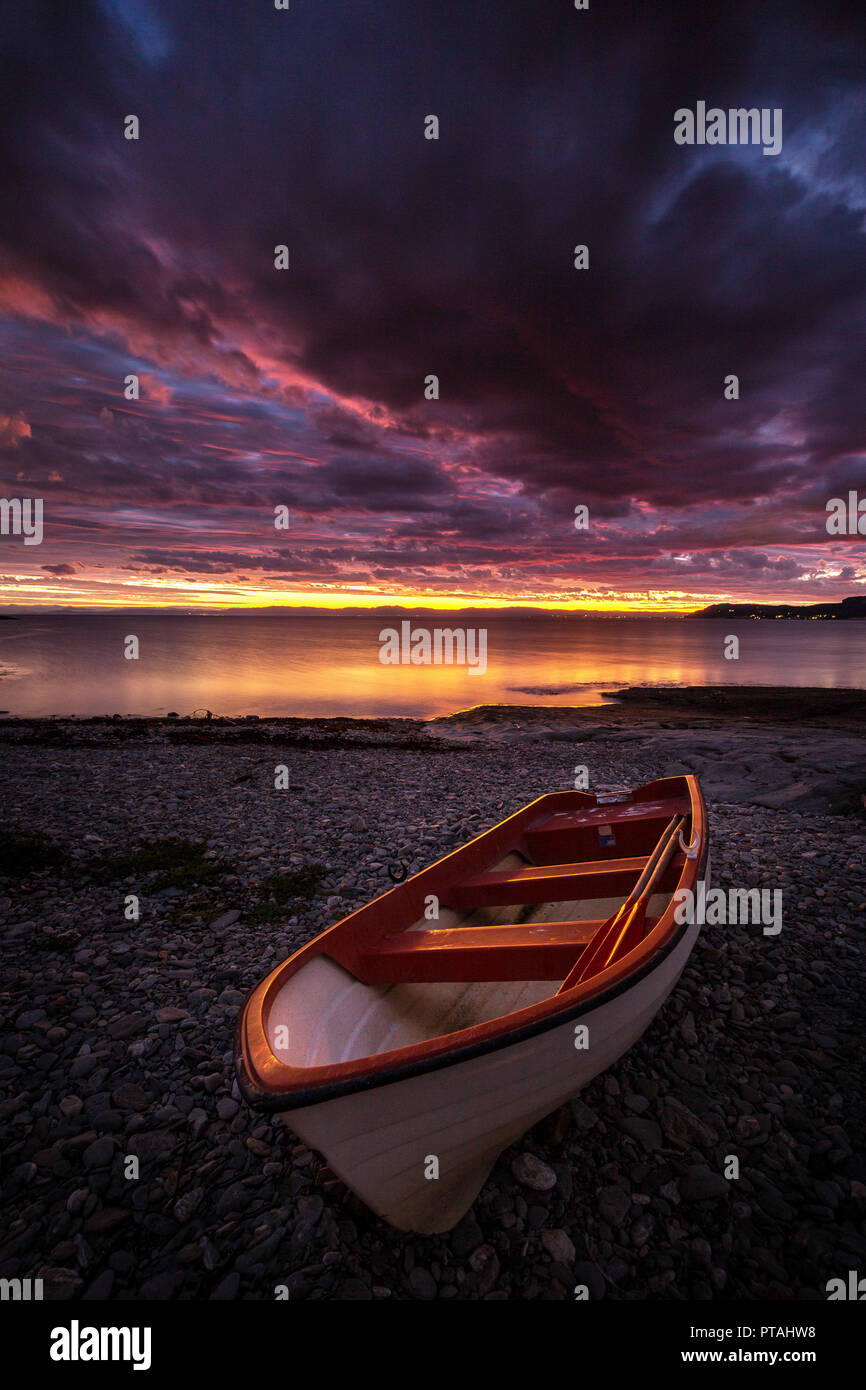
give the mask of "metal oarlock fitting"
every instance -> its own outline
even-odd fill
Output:
[[[678,835],[678,841],[680,849],[685,853],[687,859],[696,859],[700,846],[700,838],[699,834],[695,836],[694,840],[688,845],[684,841],[682,829],[680,829]]]

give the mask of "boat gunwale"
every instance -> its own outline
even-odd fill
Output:
[[[281,1062],[270,1049],[265,1022],[269,1008],[282,985],[310,959],[327,952],[326,939],[361,912],[388,898],[394,889],[319,934],[279,964],[249,994],[238,1017],[235,1051],[239,1086],[247,1102],[267,1112],[295,1110],[402,1081],[515,1044],[569,1022],[609,1002],[643,981],[674,951],[691,924],[675,922],[674,895],[686,885],[694,889],[705,870],[709,848],[705,806],[697,778],[691,773],[654,781],[636,792],[665,783],[685,782],[691,805],[691,839],[699,832],[701,849],[697,859],[685,859],[669,905],[641,943],[612,965],[563,994],[555,994],[522,1009],[458,1030],[389,1051],[315,1067],[297,1067]],[[548,793],[412,877],[417,880],[461,852],[519,820],[528,823],[532,809],[562,793]]]

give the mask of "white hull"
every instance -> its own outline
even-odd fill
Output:
[[[334,1172],[369,1206],[397,1228],[430,1234],[450,1229],[467,1211],[500,1153],[546,1115],[574,1096],[591,1080],[622,1056],[644,1032],[677,982],[700,929],[691,924],[674,949],[643,978],[598,1007],[525,1040],[388,1085],[383,1085],[285,1113],[285,1120],[306,1143],[323,1154]],[[588,1047],[584,1050],[574,1048],[576,1023],[588,1027]],[[432,1158],[438,1159],[439,1178],[425,1178]]]

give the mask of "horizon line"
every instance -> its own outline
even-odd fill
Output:
[[[326,604],[306,603],[192,605],[181,603],[150,605],[145,603],[57,605],[45,604],[7,604],[0,606],[0,618],[23,616],[78,614],[146,613],[152,615],[179,614],[188,616],[251,613],[279,613],[340,615],[483,612],[554,616],[686,616],[716,607],[796,608],[834,606],[862,595],[846,595],[841,598],[781,600],[725,598],[688,604],[660,603],[617,603],[603,600],[584,604],[559,604],[548,601],[532,603],[491,600],[454,604],[429,599],[415,602],[404,599],[385,600],[375,604],[351,603]]]

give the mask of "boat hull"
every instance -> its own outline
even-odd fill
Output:
[[[324,1154],[333,1172],[380,1216],[399,1229],[431,1234],[451,1229],[469,1209],[500,1153],[540,1120],[573,1097],[596,1076],[620,1058],[645,1031],[676,984],[697,938],[699,927],[691,923],[668,954],[657,961],[643,977],[597,1005],[532,1036],[398,1082],[379,1086],[289,1112],[284,1119],[306,1144]],[[586,1046],[575,1046],[577,1027],[586,1027]]]
[[[430,1234],[451,1229],[467,1211],[501,1152],[620,1058],[645,1031],[676,984],[698,936],[698,925],[679,920],[678,894],[708,880],[709,840],[705,809],[696,777],[686,774],[655,781],[610,804],[582,792],[550,792],[320,934],[271,971],[251,992],[239,1017],[236,1056],[240,1089],[249,1102],[288,1124],[368,1206],[397,1228]]]

